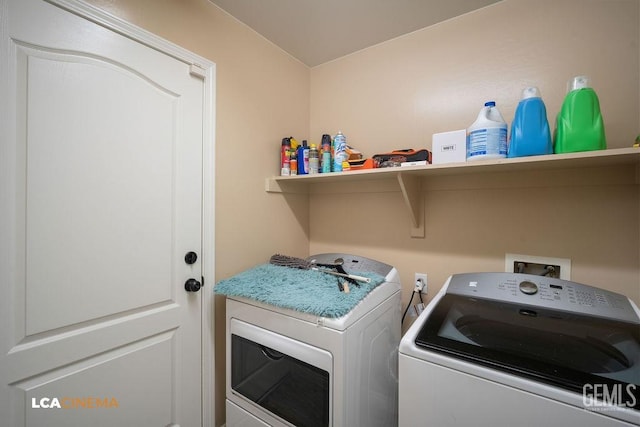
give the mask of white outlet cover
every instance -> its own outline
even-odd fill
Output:
[[[548,264],[560,266],[560,279],[567,280],[571,280],[571,259],[539,256],[521,254],[505,253],[505,272],[514,272],[513,266],[515,261],[528,262],[526,263]]]
[[[424,280],[423,281],[424,287],[423,286],[422,292],[425,294],[429,293],[428,292],[428,275],[425,273],[415,273],[414,276],[414,283],[418,283],[416,282],[420,279]]]

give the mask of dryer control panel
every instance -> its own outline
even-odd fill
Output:
[[[640,324],[640,317],[636,308],[624,295],[578,283],[559,279],[533,275],[516,273],[466,273],[451,276],[446,285],[446,293],[450,293],[500,301],[526,304],[531,306],[548,308],[631,322]]]
[[[308,257],[307,260],[317,264],[334,265],[340,265],[349,273],[357,274],[357,272],[372,272],[378,274],[383,277],[385,277],[392,271],[393,267],[379,261],[360,256],[341,253],[325,253],[323,254],[318,254]]]

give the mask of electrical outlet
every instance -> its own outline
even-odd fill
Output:
[[[427,294],[428,290],[427,286],[428,284],[428,280],[427,282],[428,277],[426,273],[415,273],[414,277],[415,291]]]
[[[548,257],[506,253],[505,258],[505,272],[517,272],[559,278],[565,280],[570,280],[571,274],[571,259]]]

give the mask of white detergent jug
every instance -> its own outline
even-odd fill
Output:
[[[476,120],[468,129],[467,136],[467,150],[466,157],[467,161],[503,158],[507,157],[507,124],[497,108],[494,101],[490,101],[485,103]]]

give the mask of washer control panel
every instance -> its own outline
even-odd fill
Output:
[[[446,292],[456,294],[500,301],[526,304],[532,306],[555,309],[632,322],[640,324],[640,317],[626,296],[616,293],[574,282],[541,276],[515,273],[466,273],[450,276],[446,286]]]

